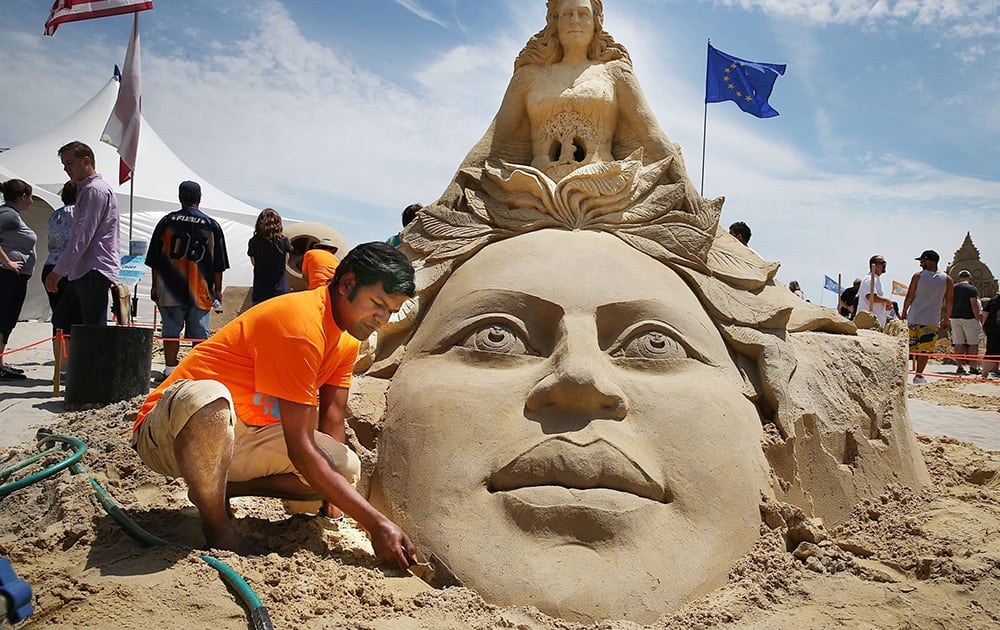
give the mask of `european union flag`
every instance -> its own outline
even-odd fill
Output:
[[[837,293],[839,296],[839,286],[837,281],[826,275],[825,277],[824,289],[830,291]]]
[[[786,64],[773,64],[749,61],[734,57],[716,49],[708,44],[707,80],[706,85],[706,103],[714,103],[729,100],[734,101],[742,110],[759,118],[768,118],[778,116],[778,112],[771,107],[768,102],[777,76],[785,74]]]

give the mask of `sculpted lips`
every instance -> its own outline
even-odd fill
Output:
[[[574,490],[608,490],[626,493],[661,503],[670,503],[673,498],[668,488],[643,470],[641,466],[631,459],[615,446],[602,439],[598,439],[584,444],[577,444],[564,437],[553,437],[535,446],[517,457],[491,476],[489,486],[491,492],[513,491],[525,488],[558,487]]]

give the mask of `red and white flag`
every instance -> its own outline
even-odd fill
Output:
[[[138,13],[135,13],[133,28],[127,51],[116,103],[103,131],[101,140],[117,148],[120,156],[119,185],[130,179],[135,167],[139,138],[141,110],[141,94],[139,24]]]
[[[49,18],[45,25],[45,35],[52,36],[60,24],[69,22],[104,17],[153,9],[153,0],[55,0],[52,7]]]

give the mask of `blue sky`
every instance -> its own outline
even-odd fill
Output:
[[[760,121],[728,102],[707,108],[705,197],[726,196],[722,224],[744,219],[753,229],[752,245],[765,259],[781,261],[780,280],[799,280],[808,299],[830,305],[834,294],[821,291],[823,276],[843,274],[845,283],[866,271],[869,256],[879,252],[890,260],[886,278],[905,282],[918,267],[913,258],[926,248],[937,249],[946,264],[969,230],[987,265],[1000,274],[1000,3],[994,0],[605,0],[606,29],[629,49],[639,79],[664,132],[682,146],[692,181],[701,183],[706,42],[739,58],[788,64],[769,101],[781,116]],[[291,218],[328,222],[353,243],[384,238],[399,230],[399,212],[412,201],[430,203],[444,190],[460,161],[487,128],[500,103],[517,51],[544,23],[544,0],[185,0],[161,0],[141,15],[143,114],[167,144],[209,182],[256,207],[272,206]],[[0,56],[5,88],[0,99],[0,146],[16,146],[61,121],[94,94],[123,60],[131,25],[130,15],[66,24],[51,38],[41,36],[50,0],[5,0]]]

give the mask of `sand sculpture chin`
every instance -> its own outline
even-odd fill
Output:
[[[384,416],[377,420],[377,471],[371,481],[371,501],[408,532],[424,554],[440,557],[463,583],[496,604],[533,605],[549,614],[575,620],[617,618],[648,622],[725,583],[728,570],[759,538],[762,497],[787,501],[831,525],[845,519],[858,499],[875,496],[890,482],[916,486],[929,482],[905,413],[905,350],[897,338],[857,329],[834,312],[804,302],[773,280],[779,264],[766,262],[718,228],[721,199],[703,200],[689,181],[680,151],[659,128],[632,73],[627,51],[602,30],[603,8],[599,0],[549,0],[546,28],[533,37],[515,63],[515,72],[492,127],[466,158],[448,189],[404,233],[404,248],[417,269],[418,299],[410,318],[379,337],[364,365],[373,378],[389,378]]]

